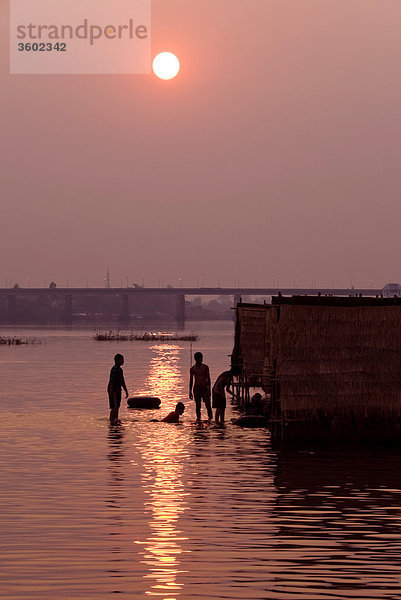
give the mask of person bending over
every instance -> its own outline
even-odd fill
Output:
[[[215,418],[216,423],[224,423],[226,404],[226,399],[225,390],[232,395],[234,395],[230,389],[233,380],[233,376],[237,376],[240,371],[238,367],[231,367],[231,369],[220,374],[215,383],[212,390],[213,408],[216,409]]]

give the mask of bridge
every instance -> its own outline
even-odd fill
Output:
[[[64,322],[70,324],[73,320],[73,297],[86,296],[95,297],[114,296],[119,304],[120,323],[127,325],[130,320],[129,307],[131,298],[149,296],[171,296],[176,298],[176,320],[178,326],[183,326],[186,320],[185,309],[185,301],[187,296],[231,296],[235,307],[242,297],[247,296],[267,297],[276,296],[280,294],[284,296],[301,295],[309,295],[356,296],[360,295],[373,297],[382,295],[383,290],[369,288],[365,289],[345,288],[340,289],[326,288],[313,289],[309,288],[227,288],[213,287],[147,288],[143,287],[99,288],[17,288],[0,288],[0,297],[3,301],[1,305],[4,316],[8,322],[13,322],[17,309],[19,299],[33,297],[45,303],[49,297],[53,299],[60,299],[64,306]]]

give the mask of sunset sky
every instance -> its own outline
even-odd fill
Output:
[[[195,285],[202,277],[206,285],[233,286],[238,279],[242,285],[270,286],[279,277],[280,285],[319,286],[381,286],[392,280],[401,282],[399,251],[401,229],[401,0],[152,0],[152,57],[165,49],[177,54],[182,69],[175,79],[163,82],[153,75],[33,76],[9,75],[9,14],[6,0],[1,0],[1,190],[2,194],[0,287],[17,282],[22,286],[43,286],[52,276],[59,285],[102,286],[109,266],[113,285],[144,281],[146,286],[173,284]]]

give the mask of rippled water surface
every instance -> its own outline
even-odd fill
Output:
[[[401,488],[400,451],[385,449],[272,449],[267,431],[237,429],[229,420],[224,429],[194,424],[194,406],[186,399],[191,350],[188,343],[114,343],[92,341],[90,331],[37,331],[29,333],[45,340],[41,346],[0,347],[1,392],[0,597],[7,599],[34,599],[107,598],[118,592],[128,598],[154,597],[164,600],[211,599],[401,599]],[[161,411],[122,411],[122,425],[109,427],[105,387],[115,351],[126,355],[125,375],[131,393],[154,393],[164,400]],[[203,350],[214,377],[227,367],[232,346],[232,326],[228,323],[200,327],[201,337],[192,350]],[[181,426],[151,422],[167,413],[183,398],[187,406]]]

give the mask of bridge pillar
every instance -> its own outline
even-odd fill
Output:
[[[43,293],[38,296],[36,300],[35,305],[37,311],[39,322],[42,324],[47,324],[49,317],[50,304],[50,300],[47,294]]]
[[[239,294],[235,294],[234,297],[234,308],[235,310],[233,312],[233,320],[236,321],[236,310],[237,304],[241,302],[241,297]]]
[[[71,294],[67,294],[64,298],[64,320],[66,324],[71,324],[72,322],[72,296]]]
[[[119,319],[121,324],[128,324],[129,322],[129,298],[128,294],[123,294],[121,297],[121,308],[120,317]]]
[[[15,319],[16,315],[16,308],[17,304],[15,295],[7,295],[7,316],[8,320],[12,320]]]
[[[185,326],[185,294],[178,294],[177,297],[177,323],[178,327],[180,327],[184,328]]]

